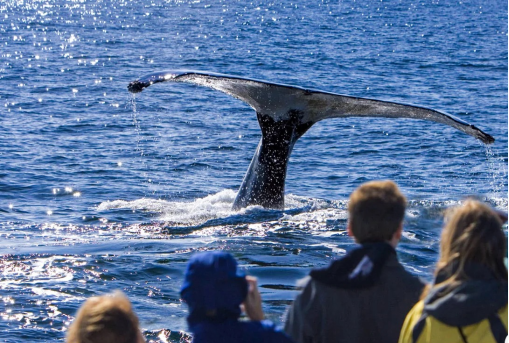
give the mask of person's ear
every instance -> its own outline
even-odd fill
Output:
[[[403,227],[403,221],[399,226],[397,230],[393,235],[392,240],[397,242],[401,239],[402,235]]]
[[[399,240],[400,238],[401,240],[403,229],[403,222],[402,222],[399,227],[396,233]]]
[[[402,236],[403,227],[403,223],[401,222],[396,232],[394,232],[391,238],[388,242],[392,247],[396,248]]]
[[[349,223],[348,221],[347,228],[347,232],[348,236],[353,237],[354,237],[351,227],[350,221]]]

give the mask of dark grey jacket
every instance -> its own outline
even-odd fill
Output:
[[[347,289],[330,286],[310,278],[302,291],[297,297],[288,312],[284,331],[291,336],[297,343],[336,343],[340,342],[351,343],[397,343],[400,331],[406,315],[418,300],[424,286],[422,281],[405,270],[398,260],[396,254],[391,254],[383,266],[379,278],[374,285],[368,288],[356,289]]]

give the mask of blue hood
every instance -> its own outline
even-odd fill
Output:
[[[204,321],[221,322],[228,319],[236,319],[241,315],[240,305],[247,296],[248,286],[245,275],[237,270],[237,263],[232,255],[228,253],[220,251],[214,251],[195,254],[190,260],[187,267],[185,275],[185,279],[181,289],[181,297],[187,304],[189,308],[189,313],[188,320],[189,324],[195,324]]]

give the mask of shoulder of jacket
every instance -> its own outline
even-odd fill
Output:
[[[312,279],[309,275],[305,277],[297,280],[296,284],[296,288],[300,290],[301,290],[308,286],[312,280]]]
[[[404,283],[409,284],[413,284],[414,286],[423,288],[426,283],[419,277],[414,275],[407,270],[401,263],[397,257],[390,260],[386,267],[384,271],[389,274],[394,274],[396,279],[405,279]]]

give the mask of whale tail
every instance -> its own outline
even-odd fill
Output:
[[[353,117],[377,117],[421,119],[448,125],[474,137],[486,144],[494,143],[494,138],[476,127],[451,115],[427,108],[411,105],[371,99],[354,97],[314,90],[215,73],[191,71],[170,71],[150,74],[130,83],[127,90],[136,93],[153,84],[161,82],[184,82],[208,87],[221,91],[247,103],[256,111],[262,133],[262,137],[234,202],[233,208],[238,209],[251,205],[260,205],[267,208],[283,209],[284,205],[284,188],[288,161],[295,142],[315,123],[326,118]]]

